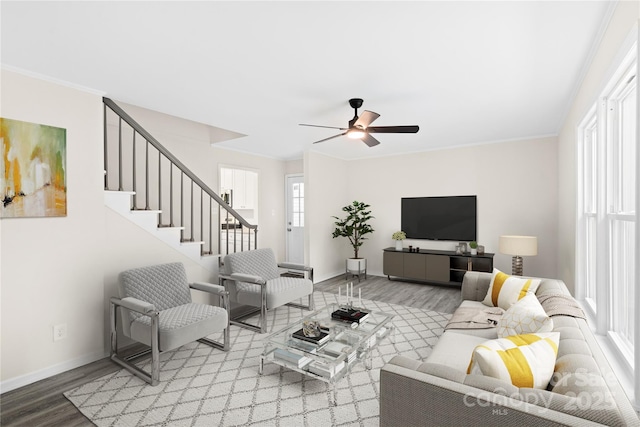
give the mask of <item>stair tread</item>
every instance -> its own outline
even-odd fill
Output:
[[[121,190],[123,191],[117,190],[103,190],[106,192],[104,193],[122,194],[134,195],[137,193],[133,191],[129,191]]]
[[[131,212],[135,214],[147,213],[151,213],[155,214],[162,213],[162,211],[160,210],[152,210],[136,209],[132,209]]]
[[[210,257],[217,258],[215,257],[219,258],[225,256],[222,254],[205,253],[200,255],[202,256],[200,257],[206,258]]]
[[[183,245],[189,245],[193,244],[194,245],[202,245],[206,242],[202,241],[181,241],[180,243]]]

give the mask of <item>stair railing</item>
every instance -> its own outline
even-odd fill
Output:
[[[202,245],[201,255],[225,254],[257,248],[257,226],[249,223],[196,175],[162,145],[147,131],[112,100],[105,97],[103,101],[104,105],[104,190],[111,190],[110,182],[117,178],[117,191],[133,191],[132,210],[158,210],[158,227],[181,227],[181,242],[196,242],[196,237]],[[144,198],[144,208],[139,207],[139,198]],[[217,247],[214,252],[214,240],[217,240]],[[111,119],[117,119],[117,124],[112,122]]]

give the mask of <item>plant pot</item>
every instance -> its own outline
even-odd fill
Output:
[[[366,273],[367,261],[365,258],[350,258],[346,260],[346,268],[347,272],[353,274],[357,275],[361,274]]]
[[[471,255],[477,255],[477,248],[471,248],[470,251]]]
[[[398,251],[402,251],[403,249],[403,245],[402,240],[396,240],[395,243],[395,250]]]

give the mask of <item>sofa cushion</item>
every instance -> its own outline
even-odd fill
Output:
[[[517,387],[546,388],[553,374],[558,349],[559,333],[555,332],[545,333],[529,334],[512,336],[484,342],[474,350],[468,369],[468,373],[489,376],[510,382]]]
[[[540,283],[540,279],[515,277],[502,272],[494,267],[489,289],[482,303],[488,306],[500,307],[506,310],[513,304],[525,296],[527,292],[535,293]]]
[[[553,331],[560,333],[560,337],[561,341],[565,339],[571,339],[584,340],[584,336],[580,329],[573,327],[554,327]],[[553,325],[555,326],[555,321]]]
[[[425,362],[420,365],[416,370],[421,372],[450,380],[455,382],[462,383],[467,376],[464,372],[446,365],[430,363]]]
[[[591,373],[601,375],[601,372],[594,359],[591,355],[575,354],[568,354],[557,358],[554,370],[553,378],[550,385],[554,386],[562,380],[565,375],[576,373]]]
[[[493,339],[497,338],[496,327],[488,324],[485,328],[459,328],[451,327],[448,325],[446,330],[451,330],[452,332],[480,337],[487,339]],[[497,308],[489,308],[480,301],[463,300],[459,307],[462,309],[474,309],[480,312],[487,310],[497,310]]]
[[[536,297],[533,293],[528,292],[528,294],[508,308],[498,322],[497,327],[497,333],[498,337],[503,338],[508,336],[541,332],[551,332],[553,329],[553,321],[546,313]]]
[[[535,293],[539,296],[543,295],[552,294],[571,295],[562,280],[554,279],[542,278],[539,287]]]
[[[440,338],[425,361],[428,363],[446,365],[462,372],[466,372],[470,358],[476,346],[486,342],[486,338],[473,336],[450,331],[446,331]]]
[[[558,349],[558,358],[566,355],[571,354],[592,355],[591,351],[588,344],[582,339],[562,339],[559,344]]]

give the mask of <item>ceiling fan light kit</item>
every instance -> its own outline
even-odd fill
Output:
[[[374,127],[369,125],[374,121],[381,116],[377,113],[366,110],[358,117],[358,109],[363,105],[363,99],[359,98],[353,98],[349,100],[350,106],[355,110],[354,117],[348,123],[348,128],[305,124],[299,124],[303,126],[317,127],[324,128],[337,129],[345,132],[314,142],[315,144],[346,135],[348,137],[352,139],[361,139],[367,146],[372,147],[381,143],[371,135],[371,133],[417,133],[419,129],[418,125],[404,126],[380,126]]]

